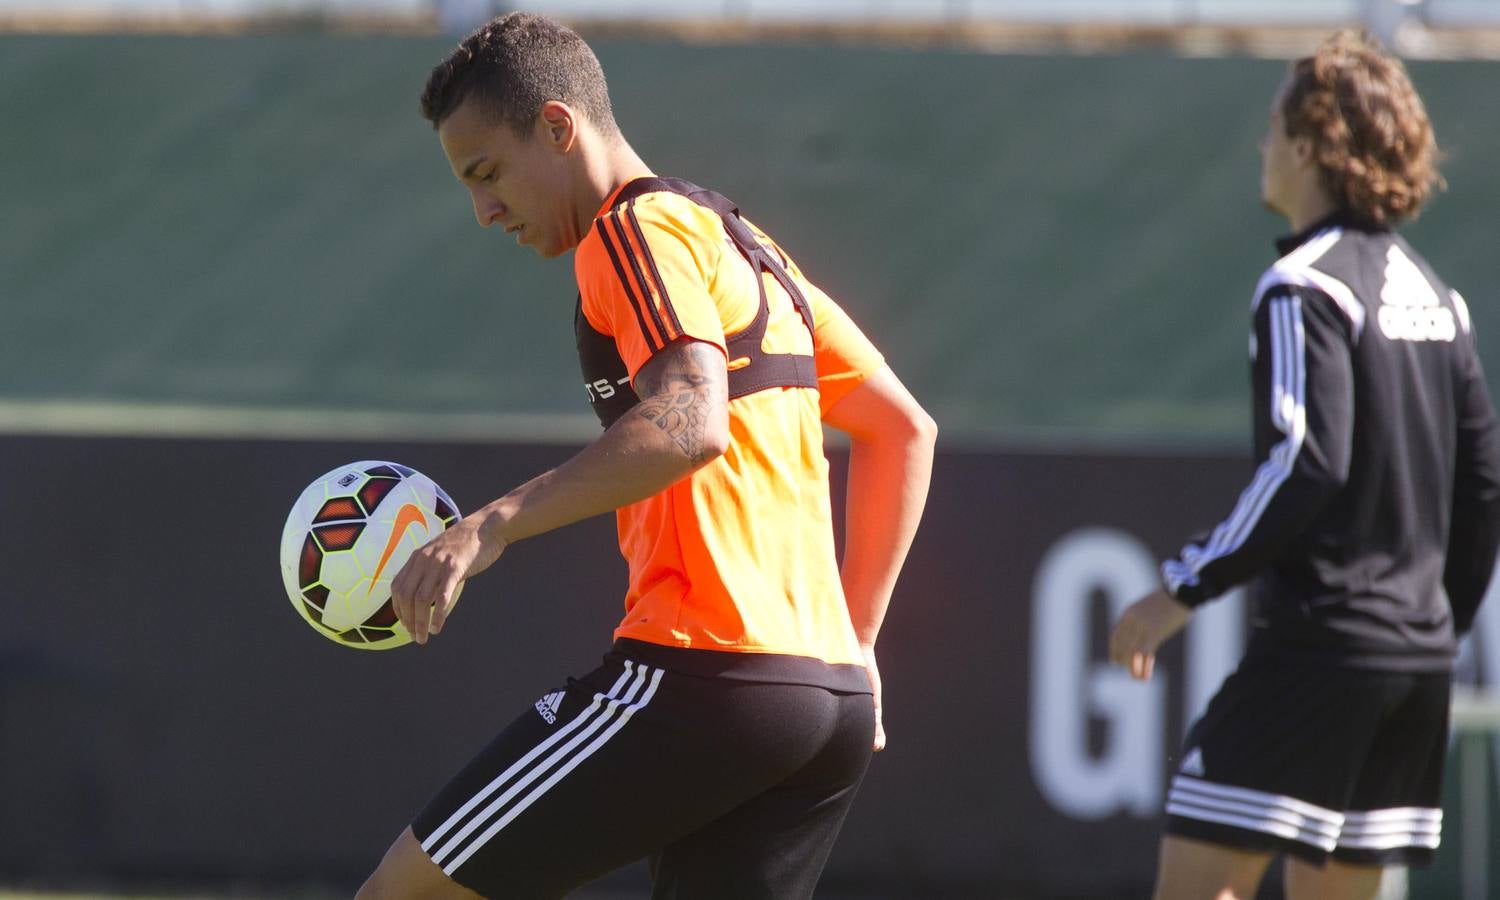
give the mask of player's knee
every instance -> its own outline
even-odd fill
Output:
[[[1286,883],[1288,900],[1376,900],[1381,894],[1383,868],[1379,866],[1352,864],[1330,858],[1322,867],[1299,860],[1289,859],[1286,866]]]
[[[393,900],[403,894],[403,879],[397,867],[391,865],[388,854],[361,886],[356,894],[355,900]]]
[[[1254,897],[1271,855],[1173,836],[1168,836],[1162,841],[1154,900],[1249,900]]]
[[[1159,879],[1153,894],[1153,900],[1251,900],[1257,895],[1260,879],[1227,873],[1206,873],[1200,872]]]
[[[390,847],[374,872],[361,887],[356,895],[356,900],[453,900],[466,900],[480,896],[453,881],[429,858],[408,828]]]

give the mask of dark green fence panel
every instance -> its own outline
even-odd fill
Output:
[[[952,435],[1179,437],[1240,440],[1245,430],[1245,322],[1248,297],[1281,224],[1257,203],[1257,143],[1282,62],[1153,56],[1041,57],[823,46],[698,46],[605,40],[598,43],[626,134],[659,171],[695,179],[735,197],[864,323]],[[256,38],[0,36],[0,115],[5,123],[0,193],[0,399],[94,398],[240,405],[582,413],[571,354],[571,272],[566,260],[550,265],[477,228],[415,103],[425,72],[447,49],[444,40],[287,35]],[[1451,187],[1410,234],[1470,301],[1481,332],[1500,332],[1490,292],[1498,271],[1490,209],[1500,178],[1487,162],[1500,156],[1495,63],[1423,63],[1412,66],[1446,144]]]

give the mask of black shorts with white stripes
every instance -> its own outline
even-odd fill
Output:
[[[1307,659],[1247,659],[1226,681],[1185,740],[1184,753],[1169,790],[1167,833],[1247,849],[1284,851],[1316,863],[1332,857],[1357,864],[1427,865],[1434,856],[1441,832],[1441,787],[1448,732],[1450,677],[1447,673],[1374,671],[1332,666]]]
[[[810,897],[870,759],[874,722],[872,697],[803,684],[768,683],[682,674],[632,659],[616,650],[593,672],[545,695],[493,739],[414,819],[413,832],[427,854],[454,880],[485,896],[524,899],[557,897],[631,861],[650,856],[656,897],[785,900]]]

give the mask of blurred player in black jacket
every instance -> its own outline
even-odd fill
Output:
[[[1194,607],[1250,580],[1254,629],[1243,661],[1190,731],[1168,797],[1157,887],[1158,898],[1251,898],[1273,854],[1287,854],[1286,886],[1292,900],[1375,897],[1383,864],[1427,864],[1438,846],[1452,660],[1486,590],[1500,541],[1500,440],[1465,302],[1392,227],[1414,216],[1437,183],[1437,150],[1426,112],[1402,65],[1365,37],[1344,31],[1292,66],[1273,103],[1263,143],[1262,199],[1292,227],[1252,296],[1251,364],[1257,470],[1226,519],[1162,565],[1163,587],[1126,610],[1111,635],[1110,657],[1140,679],[1149,678],[1156,649],[1186,623]]]

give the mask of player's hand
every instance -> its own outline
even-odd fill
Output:
[[[417,644],[425,644],[430,636],[441,632],[454,601],[460,582],[491,566],[505,550],[506,542],[497,535],[485,535],[481,528],[481,517],[475,515],[462,519],[414,552],[392,581],[391,589],[394,612]]]
[[[885,748],[887,741],[882,718],[882,685],[875,654],[874,647],[861,647],[865,660],[867,673],[873,690],[873,697],[875,717],[875,726],[873,750],[878,753]]]
[[[1109,640],[1109,654],[1112,662],[1126,668],[1135,679],[1143,681],[1150,679],[1153,670],[1155,654],[1160,645],[1181,630],[1191,617],[1192,609],[1180,603],[1164,590],[1158,589],[1128,607],[1114,626]]]

